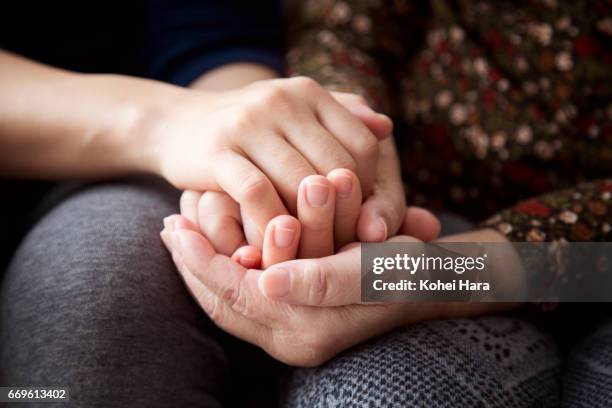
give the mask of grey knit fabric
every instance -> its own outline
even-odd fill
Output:
[[[76,192],[47,214],[25,238],[2,282],[0,297],[0,386],[55,386],[70,387],[70,404],[57,403],[58,407],[167,407],[172,406],[219,407],[228,371],[228,360],[214,337],[215,329],[186,290],[159,238],[163,217],[177,211],[179,194],[160,181],[145,180],[137,183],[113,183],[96,185]]]
[[[612,319],[573,348],[567,359],[563,385],[563,407],[579,407],[583,408],[600,407],[612,407]]]
[[[319,368],[295,370],[283,402],[284,407],[544,407],[555,407],[559,405],[561,370],[561,358],[553,340],[530,324],[518,319],[506,317],[482,317],[484,318],[428,322],[396,331],[355,348]]]

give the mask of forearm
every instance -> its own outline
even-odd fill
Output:
[[[195,89],[209,91],[224,91],[239,88],[250,84],[257,81],[277,78],[278,74],[272,69],[263,65],[248,63],[235,63],[219,67],[204,74],[190,84],[190,88]]]
[[[182,92],[179,88],[152,81],[113,75],[89,75],[73,73],[42,65],[10,53],[0,51],[0,175],[4,176],[43,179],[93,178],[154,171],[153,152],[147,142],[147,127],[157,112],[162,109],[162,104],[168,104]]]
[[[511,310],[520,307],[522,303],[496,302],[452,302],[441,304],[442,314],[444,318],[462,318],[502,312]],[[496,230],[489,228],[484,228],[444,237],[437,240],[437,242],[458,242],[491,243],[509,243],[508,239]],[[511,283],[516,283],[511,278],[521,274],[516,271],[522,269],[521,261],[517,254],[512,251],[508,251],[507,259],[495,259],[492,268],[491,278],[499,282],[506,282],[505,285],[510,286]]]
[[[506,237],[497,231],[491,228],[482,228],[451,235],[444,236],[433,242],[447,243],[449,242],[482,243],[498,243],[509,242]]]

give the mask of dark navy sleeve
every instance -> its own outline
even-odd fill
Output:
[[[212,69],[229,63],[246,62],[263,64],[282,74],[284,67],[282,45],[282,19],[279,1],[251,0],[223,0],[217,1],[195,0],[148,0],[147,5],[146,33],[148,69],[150,77],[183,86],[188,85],[204,73]]]

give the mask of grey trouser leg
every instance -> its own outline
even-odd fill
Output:
[[[72,195],[49,212],[26,237],[7,272],[0,293],[0,385],[70,386],[71,407],[218,407],[224,389],[228,365],[227,358],[216,339],[217,330],[189,295],[159,238],[163,217],[177,211],[178,192],[157,180],[130,184],[114,183],[91,186]]]
[[[427,322],[398,330],[358,346],[339,356],[322,367],[296,370],[288,385],[288,390],[283,402],[285,407],[471,407],[558,407],[560,391],[561,361],[557,347],[551,338],[523,320],[507,317],[481,317],[483,318]]]

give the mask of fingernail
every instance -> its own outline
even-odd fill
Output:
[[[310,206],[315,207],[321,207],[325,205],[328,200],[329,190],[328,186],[320,183],[312,182],[307,184],[306,189],[306,200]]]
[[[387,225],[385,221],[382,217],[378,217],[377,222],[381,227],[383,234],[381,239],[379,240],[382,241],[383,241],[387,239],[388,235],[388,230]]]
[[[286,248],[290,246],[293,242],[295,235],[295,230],[276,225],[275,225],[273,233],[275,246],[278,248]]]
[[[289,294],[290,288],[290,281],[289,272],[283,268],[278,267],[270,269],[263,274],[260,283],[260,288],[268,298],[282,298]]]
[[[257,260],[253,258],[248,257],[241,255],[239,261],[239,262],[243,267],[248,268],[255,268],[258,264]]]
[[[335,177],[334,182],[335,188],[338,198],[348,198],[352,191],[353,187],[353,183],[351,178],[347,176],[341,175]]]

